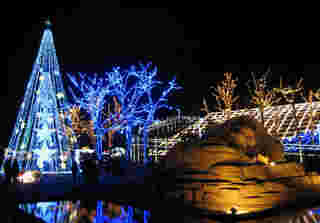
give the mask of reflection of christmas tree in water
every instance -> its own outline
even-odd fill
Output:
[[[61,165],[61,155],[70,149],[69,140],[65,133],[64,115],[64,110],[67,106],[67,103],[59,68],[58,60],[56,55],[53,37],[51,30],[47,27],[44,32],[41,42],[39,51],[35,62],[33,68],[18,115],[17,119],[9,144],[9,156],[12,155],[18,158],[21,168],[28,169],[39,169],[43,171],[57,171],[64,170]],[[21,162],[27,157],[33,157],[25,162]]]

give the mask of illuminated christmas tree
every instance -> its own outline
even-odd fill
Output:
[[[70,148],[68,138],[65,133],[64,116],[64,112],[68,104],[67,102],[55,49],[53,35],[50,29],[50,22],[46,22],[46,28],[44,31],[40,46],[25,93],[9,143],[8,150],[8,155],[15,157],[19,160],[20,167],[26,169],[39,169],[42,171],[59,171],[67,168],[65,162],[60,163],[61,159],[65,160],[66,153]]]

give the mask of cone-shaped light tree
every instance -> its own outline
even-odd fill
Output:
[[[68,104],[64,89],[57,57],[55,49],[53,35],[50,29],[50,23],[47,22],[40,45],[40,48],[37,55],[25,93],[9,143],[8,147],[9,153],[18,158],[21,167],[27,169],[38,169],[48,171],[56,171],[64,169],[58,163],[60,155],[70,149],[68,143],[69,140],[65,133],[64,116],[63,118],[64,111]],[[31,162],[33,158],[37,158],[37,162]]]

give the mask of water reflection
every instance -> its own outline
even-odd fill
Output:
[[[183,222],[194,223],[249,223],[319,223],[320,221],[320,208],[312,208],[314,209],[300,210],[293,210],[287,211],[289,210],[284,210],[280,212],[276,215],[274,216],[262,217],[257,217],[253,219],[252,218],[245,220],[239,220],[239,218],[230,218],[230,216],[224,220],[217,220],[209,218],[202,217],[184,216]]]
[[[124,222],[141,223],[145,223],[149,222],[150,216],[150,212],[129,206],[124,206],[109,202],[103,201],[59,201],[57,202],[42,202],[30,204],[20,204],[19,207],[21,209],[25,212],[33,215],[41,219],[45,222],[50,223],[89,223],[94,222],[98,223],[102,222],[107,223],[120,223]],[[101,208],[101,212],[99,215],[99,208]]]
[[[41,202],[33,204],[22,204],[18,207],[25,212],[33,215],[48,223],[102,223],[132,223],[146,223],[150,222],[150,212],[129,206],[125,206],[105,201],[98,202],[96,201],[61,201],[57,202]],[[320,207],[316,208],[301,210],[283,210],[274,216],[258,217],[255,219],[244,219],[240,220],[236,217],[234,221],[230,216],[224,220],[219,219],[219,220],[202,217],[194,217],[186,215],[182,217],[180,222],[191,223],[223,223],[227,222],[247,223],[320,223]],[[101,204],[101,215],[99,218],[99,203]]]

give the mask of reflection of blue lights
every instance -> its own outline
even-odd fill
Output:
[[[33,204],[29,204],[19,205],[19,208],[23,210],[29,214],[33,214],[37,217],[43,220],[48,223],[52,223],[55,222],[55,214],[57,211],[57,209],[62,205],[57,202],[38,202],[40,203]]]
[[[78,201],[74,203],[69,201],[60,201],[58,202],[41,202],[33,204],[20,204],[19,208],[29,214],[32,214],[41,219],[47,223],[65,223],[78,222],[77,217],[78,217],[82,201]],[[150,211],[142,210],[128,206],[128,207],[121,206],[120,213],[117,213],[116,216],[103,216],[99,219],[102,219],[108,222],[117,223],[125,223],[129,222],[136,223],[147,223],[150,219]],[[106,202],[97,202],[97,206],[102,205],[101,209],[107,208]],[[93,222],[99,222],[97,217],[95,217]],[[104,210],[102,213],[106,213]],[[90,212],[90,209],[87,210]]]
[[[318,209],[314,209],[310,211],[312,214],[316,214],[315,213],[320,215],[320,208]]]

